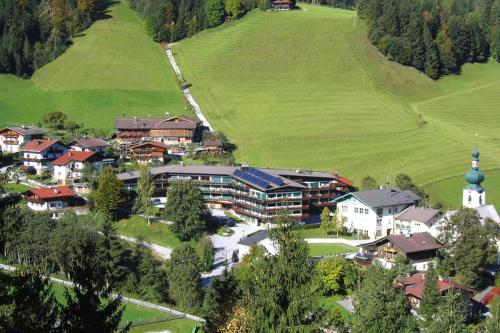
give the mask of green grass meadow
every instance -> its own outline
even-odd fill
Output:
[[[314,257],[323,256],[332,256],[345,253],[356,252],[357,248],[353,246],[342,244],[308,244],[310,251],[310,255]]]
[[[131,216],[130,218],[119,221],[115,224],[116,232],[121,235],[137,238],[141,238],[142,240],[163,246],[176,248],[183,243],[173,234],[168,225],[157,222],[152,222],[150,226],[148,226],[147,221],[143,218],[139,216]]]
[[[44,113],[55,111],[66,112],[73,121],[82,122],[88,127],[99,128],[111,132],[115,119],[124,113],[128,116],[162,116],[166,112],[173,114],[185,113],[185,103],[174,74],[160,45],[155,43],[145,34],[142,20],[135,11],[129,9],[127,1],[123,0],[109,9],[109,18],[95,22],[92,26],[74,39],[74,44],[63,54],[55,60],[35,72],[32,78],[27,80],[10,75],[0,75],[0,126],[21,123],[31,124],[40,121]]]
[[[491,61],[486,64],[468,64],[463,67],[461,75],[453,75],[434,81],[413,69],[386,60],[369,42],[366,35],[366,22],[357,18],[356,12],[301,4],[304,10],[271,12],[254,11],[242,19],[201,33],[174,46],[174,53],[194,96],[214,128],[224,131],[238,147],[236,154],[239,162],[262,166],[315,169],[340,172],[358,183],[364,175],[371,174],[381,183],[400,172],[406,172],[420,185],[462,176],[470,167],[470,153],[476,143],[481,151],[481,161],[483,169],[500,169],[500,133],[497,129],[500,122],[500,65]],[[461,197],[462,182],[457,193],[447,193],[447,186],[428,187],[438,197],[445,197],[448,202]],[[493,173],[485,182],[486,189],[495,184],[498,173]]]

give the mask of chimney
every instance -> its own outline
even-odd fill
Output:
[[[444,281],[444,278],[440,275],[439,274],[438,279],[441,283],[442,282]]]
[[[381,190],[383,190],[385,188],[384,185],[380,185],[379,188]]]
[[[56,188],[54,188],[53,191],[55,194],[58,194],[59,192],[60,191]]]
[[[242,172],[243,171],[247,171],[249,166],[246,164],[242,164],[241,167]]]

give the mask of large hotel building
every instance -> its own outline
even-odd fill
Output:
[[[155,179],[156,187],[156,195],[167,195],[169,185],[181,180],[192,180],[198,184],[209,207],[230,209],[247,220],[255,222],[266,222],[281,211],[286,211],[292,216],[302,220],[307,220],[310,216],[320,214],[323,208],[331,205],[333,199],[348,192],[352,186],[352,181],[336,174],[322,172],[298,170],[271,169],[229,166],[200,166],[169,165],[152,168],[151,172]],[[128,189],[135,189],[140,173],[137,171],[118,174],[117,176]]]

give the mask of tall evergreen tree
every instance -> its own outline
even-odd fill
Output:
[[[410,312],[410,304],[403,291],[394,287],[395,272],[385,269],[378,265],[375,265],[368,268],[365,274],[364,279],[359,288],[354,294],[354,304],[356,311],[356,316],[352,330],[353,333],[377,333],[381,332],[388,333],[413,332],[418,333],[418,328],[414,318]]]
[[[198,186],[193,181],[179,181],[172,185],[168,193],[168,197],[164,212],[165,217],[173,221],[172,230],[180,240],[185,241],[199,237],[206,229],[206,225],[205,218],[208,213],[205,204],[202,193]]]
[[[97,189],[92,196],[96,209],[103,214],[105,220],[114,220],[117,218],[119,209],[124,202],[124,196],[123,185],[120,180],[117,179],[112,167],[106,167],[103,171],[99,179],[99,184]]]
[[[426,272],[425,275],[424,289],[418,313],[425,321],[424,326],[428,328],[430,324],[433,320],[433,318],[436,313],[439,306],[440,306],[441,296],[438,289],[438,277],[437,272],[433,265],[431,265]]]
[[[432,320],[426,324],[428,327],[426,332],[435,333],[447,333],[451,332],[456,333],[463,333],[470,332],[466,325],[468,306],[463,295],[458,290],[450,289],[441,299],[440,306],[438,306]]]
[[[500,332],[500,296],[496,296],[492,301],[490,309],[491,317],[487,318],[484,327],[485,325],[485,333],[491,333]]]
[[[152,215],[154,211],[154,207],[151,200],[154,192],[154,179],[150,172],[150,168],[146,165],[140,167],[140,176],[138,180],[137,189],[137,195],[135,201],[134,208],[136,212],[141,213],[145,215],[147,220],[148,226],[150,226],[151,215]]]
[[[224,15],[224,4],[223,0],[207,0],[206,2],[205,9],[207,17],[207,26],[210,28],[215,27],[223,23]]]

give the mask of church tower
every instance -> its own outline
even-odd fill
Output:
[[[476,147],[472,153],[472,167],[470,171],[465,175],[465,179],[469,184],[464,188],[463,193],[463,206],[470,208],[477,208],[486,204],[485,200],[486,194],[481,185],[485,178],[484,174],[480,171],[479,166],[479,151]]]

